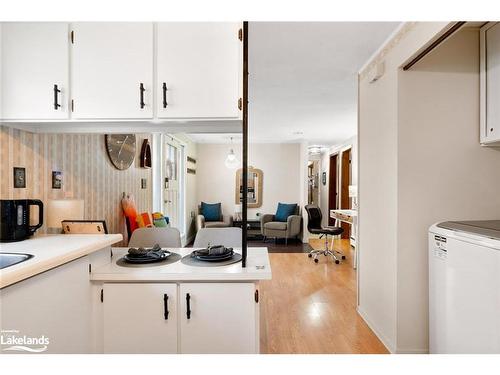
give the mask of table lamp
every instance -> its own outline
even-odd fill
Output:
[[[241,216],[242,210],[241,204],[236,204],[235,207],[234,212],[235,216],[234,214],[236,220],[241,220]]]
[[[83,220],[84,214],[84,200],[70,199],[64,199],[60,200],[49,200],[47,210],[47,227],[49,228],[58,229],[62,230],[62,226],[61,222],[64,220]]]

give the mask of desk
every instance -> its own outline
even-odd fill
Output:
[[[357,221],[357,210],[349,209],[340,209],[336,210],[330,210],[330,217],[338,221],[344,222],[350,224],[352,228],[350,242],[352,247],[356,248],[356,241]],[[353,261],[353,268],[357,269],[357,253],[356,249],[355,250],[354,254],[355,258]]]
[[[250,240],[262,240],[261,227],[261,223],[260,218],[256,217],[252,218],[247,218],[247,238]],[[233,227],[237,227],[242,228],[242,220],[239,220],[233,219]]]

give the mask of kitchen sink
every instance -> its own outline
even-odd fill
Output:
[[[34,256],[30,254],[18,253],[2,253],[4,252],[0,253],[0,269],[3,269],[8,267],[25,261],[33,257]]]

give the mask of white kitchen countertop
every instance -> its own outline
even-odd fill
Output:
[[[112,282],[144,282],[167,281],[245,281],[271,280],[272,275],[267,248],[263,247],[255,248],[248,248],[247,267],[243,268],[240,262],[224,266],[212,267],[202,267],[185,265],[180,260],[174,263],[163,265],[143,265],[139,267],[124,267],[116,264],[117,260],[127,253],[128,248],[113,248],[113,256],[110,263],[92,270],[91,276],[91,280],[95,281]],[[191,248],[168,248],[169,251],[177,253],[183,256],[190,254],[195,249]],[[235,249],[236,252],[241,253],[241,249]],[[263,266],[263,268],[257,268],[257,266]]]
[[[0,288],[3,288],[61,265],[109,246],[123,240],[122,234],[108,234],[104,235],[100,234],[74,235],[62,235],[38,235],[23,241],[6,243],[0,243],[0,252],[23,253],[35,255],[34,257],[18,264],[0,270]]]

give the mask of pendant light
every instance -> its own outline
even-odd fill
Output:
[[[237,158],[234,152],[234,150],[232,146],[233,142],[233,137],[231,137],[231,147],[225,161],[225,166],[230,169],[232,169],[236,168],[240,166],[240,162]]]

